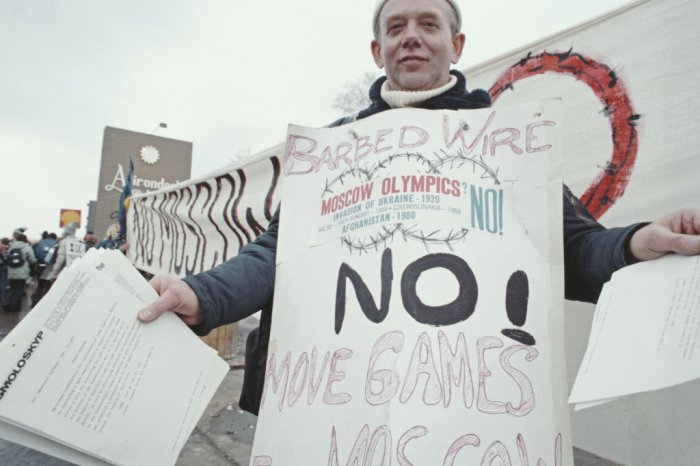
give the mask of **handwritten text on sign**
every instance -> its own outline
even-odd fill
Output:
[[[440,152],[430,151],[434,143],[427,128],[416,126],[378,129],[370,135],[359,136],[355,130],[344,132],[344,139],[334,146],[321,144],[318,140],[306,135],[290,134],[285,152],[284,168],[287,176],[325,173],[327,177],[318,206],[321,218],[311,236],[313,244],[329,241],[348,234],[365,234],[369,231],[384,230],[395,224],[431,223],[460,230],[471,229],[502,235],[504,227],[503,214],[505,195],[498,172],[491,167],[489,161],[499,156],[535,154],[548,151],[552,145],[543,143],[541,133],[557,123],[549,120],[530,121],[523,127],[495,127],[496,111],[491,111],[476,133],[469,130],[469,125],[455,115],[445,114],[441,120]],[[452,170],[456,166],[465,166],[481,174],[474,184],[455,177],[445,176],[444,172]],[[371,161],[363,170],[363,160]]]
[[[282,209],[273,325],[258,429],[252,464],[405,465],[516,463],[571,464],[564,380],[552,357],[559,350],[548,317],[561,293],[555,272],[561,248],[541,248],[542,239],[561,236],[557,215],[561,208],[560,180],[551,178],[557,148],[551,132],[558,126],[556,114],[536,105],[496,111],[453,112],[391,111],[341,128],[315,130],[291,127],[283,163],[285,203]]]

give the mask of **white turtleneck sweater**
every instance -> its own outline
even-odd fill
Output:
[[[394,91],[389,89],[388,84],[388,80],[382,84],[381,93],[382,99],[392,108],[399,108],[415,106],[431,98],[441,94],[450,89],[457,83],[457,76],[450,75],[448,83],[438,88],[422,91]]]

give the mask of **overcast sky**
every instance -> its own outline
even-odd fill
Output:
[[[82,209],[86,219],[88,201],[96,198],[103,129],[110,126],[164,136],[194,142],[192,174],[195,178],[229,163],[244,153],[260,151],[283,140],[288,122],[318,127],[340,117],[330,104],[345,84],[376,70],[370,54],[372,0],[322,0],[257,2],[240,0],[158,1],[45,0],[0,0],[0,147],[2,162],[0,236],[9,236],[17,226],[28,226],[30,239],[45,230],[60,232],[58,226],[60,208]],[[626,4],[628,0],[482,0],[460,0],[468,42],[458,68],[463,69]],[[157,128],[161,121],[167,123],[168,129]]]

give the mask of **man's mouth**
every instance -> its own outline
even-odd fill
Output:
[[[401,57],[400,63],[415,63],[420,62],[427,61],[427,59],[423,57],[419,56],[407,56],[402,58]]]

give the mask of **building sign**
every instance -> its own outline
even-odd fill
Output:
[[[81,228],[81,210],[71,209],[61,209],[60,214],[59,227],[63,228],[73,222],[77,222],[77,228]]]
[[[106,127],[104,133],[98,191],[95,213],[95,221],[94,230],[96,235],[103,236],[108,226],[117,222],[119,198],[128,175],[130,156],[134,161],[134,174],[132,184],[132,192],[136,195],[169,187],[190,178],[192,153],[192,143],[110,127]]]

